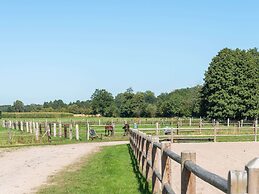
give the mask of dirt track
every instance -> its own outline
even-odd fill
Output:
[[[1,168],[0,175],[0,193],[10,194],[32,193],[38,187],[47,181],[48,176],[52,175],[66,166],[79,160],[83,156],[85,156],[97,150],[100,146],[104,146],[121,144],[125,144],[127,142],[110,142],[108,143],[91,143],[68,145],[36,147],[24,148],[12,151],[0,150],[0,164]],[[194,150],[197,154],[197,163],[204,168],[221,176],[227,178],[228,170],[242,170],[247,163],[254,158],[259,155],[259,143],[202,143],[200,144],[174,144],[173,149],[176,153],[180,154],[181,151],[188,150]],[[213,194],[222,193],[197,178],[197,194]],[[174,188],[176,193],[180,193],[180,165],[174,163]]]
[[[245,165],[251,160],[255,158],[255,157],[259,157],[259,143],[203,143],[199,144],[173,144],[173,151],[179,154],[185,150],[191,150],[196,151],[196,163],[207,170],[208,170],[227,179],[228,171],[231,170],[244,170]],[[213,187],[197,178],[197,194],[219,194],[224,193],[214,188]],[[180,180],[181,179],[177,178],[173,181],[174,185],[174,189],[176,193],[180,193]],[[175,163],[174,164],[174,177],[180,177],[180,165]]]
[[[51,146],[31,147],[14,150],[11,151],[6,149],[0,150],[0,194],[12,194],[33,193],[37,187],[41,186],[42,184],[46,182],[48,177],[54,174],[66,166],[73,163],[77,161],[82,157],[87,155],[97,150],[100,146],[104,146],[124,144],[129,142],[109,142],[105,143],[87,143],[68,145]]]

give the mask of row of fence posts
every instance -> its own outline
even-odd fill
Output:
[[[48,123],[47,121],[43,124],[38,122],[30,121],[31,122],[15,121],[8,120],[10,121],[3,120],[2,123],[2,127],[4,128],[18,130],[29,133],[33,134],[34,132],[35,136],[35,140],[39,142],[39,136],[42,135],[42,137],[47,136],[50,142],[51,136],[56,137],[57,137],[57,134],[61,139],[62,135],[62,124],[60,121],[57,128],[57,123]],[[64,137],[67,138],[69,133],[69,139],[72,140],[73,138],[73,124],[71,123],[68,125],[64,124]],[[78,142],[80,138],[79,127],[79,124],[75,124],[75,137]],[[44,134],[42,130],[44,124],[44,126],[45,130]],[[10,130],[8,133],[9,135],[9,139],[11,138],[10,135]],[[52,132],[52,125],[53,127],[53,135]]]
[[[217,132],[220,128],[220,123],[215,121],[213,123],[213,132],[214,142],[217,142],[217,133],[219,132]],[[258,128],[258,120],[257,118],[254,122],[253,126],[254,130],[254,141],[257,142],[257,138],[258,132],[257,134]],[[160,129],[160,125],[157,121],[155,128],[156,132],[156,136],[160,135],[159,134]],[[201,135],[202,131],[202,120],[199,125],[199,132]],[[179,125],[177,125],[177,130],[176,132],[178,136],[179,134]],[[172,139],[173,137],[173,131],[171,132],[172,134]],[[134,126],[134,129],[137,129],[137,127],[135,128]]]
[[[243,119],[234,123],[232,123],[240,128],[244,127],[244,121]],[[175,124],[179,127],[183,126],[183,119],[179,118],[178,118]],[[163,119],[160,121],[153,121],[150,124],[158,123],[157,122],[162,124],[163,125],[167,123],[168,122],[167,119]],[[204,125],[205,125],[204,120],[200,117],[198,124],[200,128],[201,127]],[[193,126],[194,122],[192,121],[194,120],[193,118],[189,118],[189,122],[188,123],[188,119],[186,124],[190,126],[190,127]],[[100,125],[106,124],[105,122],[100,119],[99,119],[97,123],[97,125],[102,126]],[[230,119],[228,118],[224,124],[228,125],[226,126],[229,127],[230,127],[231,123]],[[212,119],[211,122],[211,123],[213,126],[216,125],[217,122],[216,119]],[[139,119],[137,123],[141,125],[143,123],[141,119]],[[121,124],[129,123],[130,122],[126,120],[124,120],[124,123]],[[170,125],[173,125],[173,121],[171,119],[170,121]],[[111,120],[111,123],[115,123],[114,120]],[[136,123],[135,121],[134,123]],[[195,123],[197,123],[196,121]],[[132,121],[133,123],[133,120]]]
[[[183,151],[180,156],[172,152],[172,143],[169,141],[159,143],[159,137],[153,137],[137,130],[130,130],[130,144],[136,159],[137,159],[140,170],[149,183],[152,181],[152,193],[174,193],[172,185],[174,179],[172,175],[173,169],[172,160],[167,153],[169,149],[175,159],[173,160],[181,165],[181,194],[196,194],[196,175],[192,171],[188,170],[190,167],[186,167],[187,162],[191,161],[191,164],[196,165],[196,153],[192,151]],[[199,174],[201,179],[219,189],[225,193],[232,194],[259,194],[259,156],[251,161],[246,165],[244,170],[239,171],[235,170],[230,170],[228,174],[228,180],[225,179],[208,171]],[[156,145],[161,144],[160,148]],[[194,169],[198,167],[193,167]],[[190,163],[187,164],[190,166]]]

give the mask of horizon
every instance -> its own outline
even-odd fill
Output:
[[[115,96],[130,87],[135,91],[153,91],[156,96],[162,93],[168,93],[177,89],[185,88],[203,84],[204,73],[207,69],[212,58],[223,48],[234,48],[246,49],[258,47],[259,43],[258,26],[254,25],[259,18],[256,8],[259,3],[255,1],[249,4],[241,1],[226,1],[208,2],[204,1],[192,2],[177,2],[167,1],[163,2],[147,1],[140,2],[136,1],[125,2],[113,1],[107,2],[102,0],[91,2],[77,0],[72,2],[58,0],[54,2],[49,0],[42,2],[26,1],[15,1],[1,3],[0,12],[0,28],[2,36],[0,38],[0,61],[2,84],[0,105],[12,105],[15,100],[20,100],[26,104],[42,104],[46,102],[61,99],[66,103],[73,102],[77,100],[84,101],[89,99],[95,90],[104,88]]]

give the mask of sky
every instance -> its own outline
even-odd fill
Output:
[[[68,102],[79,100],[88,100],[96,89],[106,89],[114,95],[126,91],[127,88],[132,87],[134,91],[142,91],[151,90],[157,95],[163,92],[170,92],[179,88],[191,87],[203,83],[204,74],[207,69],[212,58],[224,47],[246,49],[258,47],[259,41],[259,2],[255,1],[232,0],[226,1],[221,0],[215,1],[182,1],[166,0],[162,1],[146,0],[96,0],[92,1],[84,0],[1,0],[0,6],[0,104],[11,104],[17,99],[22,100],[25,104],[38,103],[58,99]]]

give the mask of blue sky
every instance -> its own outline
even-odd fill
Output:
[[[128,1],[102,0],[91,1],[83,0],[46,0],[42,1],[28,0],[2,0],[0,4],[0,59],[1,93],[0,104],[11,104],[17,99],[22,100],[25,104],[36,103],[57,99],[61,99],[66,102],[89,99],[96,88],[106,89],[115,95],[131,87],[136,91],[153,90],[157,95],[163,92],[169,92],[177,88],[188,87],[203,83],[204,74],[213,56],[224,47],[245,49],[258,47],[259,39],[258,27],[259,15],[259,3],[255,1],[234,0],[230,1],[158,1],[132,0]]]

